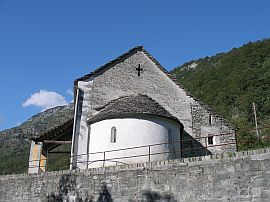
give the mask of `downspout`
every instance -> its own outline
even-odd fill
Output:
[[[72,141],[71,154],[70,169],[71,171],[73,168],[73,157],[75,150],[74,152],[75,147],[76,135],[76,128],[77,130],[76,126],[77,118],[78,105],[79,91],[80,89],[78,87],[74,87],[77,88],[76,93],[75,108],[74,117],[73,130]]]

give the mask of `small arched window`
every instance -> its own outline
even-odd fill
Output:
[[[116,133],[117,135],[116,127],[115,126],[111,128],[111,143],[115,143],[116,141]]]

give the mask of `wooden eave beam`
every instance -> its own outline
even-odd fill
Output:
[[[73,141],[68,141],[54,140],[43,140],[44,143],[49,144],[71,144],[72,142]]]
[[[69,154],[72,152],[68,151],[50,151],[47,153],[54,154]]]

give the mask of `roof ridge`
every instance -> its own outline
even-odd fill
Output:
[[[135,46],[134,48],[130,49],[126,52],[114,59],[108,62],[96,69],[92,72],[81,77],[75,80],[75,82],[78,81],[83,81],[89,78],[95,74],[100,72],[110,67],[111,66],[115,65],[116,63],[120,62],[125,59],[131,55],[132,55],[139,51],[143,51],[144,49],[142,45],[138,45],[140,46]]]

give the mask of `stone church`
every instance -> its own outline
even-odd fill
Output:
[[[32,142],[29,161],[39,160],[40,164],[46,164],[46,150],[53,148],[45,140],[63,141],[72,140],[71,153],[71,169],[84,169],[95,167],[118,165],[143,162],[148,162],[187,157],[207,155],[232,151],[236,151],[235,129],[225,120],[216,114],[207,106],[187,92],[141,45],[132,49],[115,59],[97,69],[93,72],[75,80],[74,85],[74,118],[54,129],[46,132]],[[28,164],[33,167],[28,172],[38,172],[34,168],[33,163]]]

